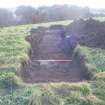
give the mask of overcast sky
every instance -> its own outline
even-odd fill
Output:
[[[36,7],[42,6],[42,5],[46,6],[50,6],[56,4],[62,4],[60,5],[64,4],[77,5],[84,7],[86,6],[94,8],[105,8],[105,0],[0,0],[0,7],[11,8],[12,8],[16,7],[20,5],[30,5]]]

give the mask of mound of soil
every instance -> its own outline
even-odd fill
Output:
[[[100,22],[96,20],[92,19],[84,20],[80,19],[82,20],[78,20],[74,22],[67,26],[65,31],[66,33],[67,34],[72,35],[76,35],[78,37],[79,41],[80,44],[85,45],[91,47],[101,48],[105,48],[105,22]]]

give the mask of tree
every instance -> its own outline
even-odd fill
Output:
[[[24,24],[35,23],[37,17],[36,13],[37,14],[36,10],[32,7],[30,6],[19,6],[16,10],[15,12],[17,21],[19,24]]]
[[[12,12],[8,11],[7,9],[1,8],[0,9],[0,26],[8,26],[13,24],[13,16]]]

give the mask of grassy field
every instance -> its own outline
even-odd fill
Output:
[[[47,27],[53,24],[61,24],[66,25],[72,22],[68,20],[66,21],[52,22],[48,23],[44,23],[33,25],[23,25],[14,27],[0,28],[0,105],[105,105],[105,100],[104,102],[105,96],[105,78],[104,74],[105,62],[105,51],[100,49],[93,49],[82,46],[78,46],[80,47],[78,51],[82,54],[83,54],[86,59],[86,62],[91,65],[95,67],[97,71],[93,72],[97,74],[97,79],[94,81],[86,81],[78,83],[59,83],[33,84],[29,84],[23,83],[20,77],[19,78],[19,73],[21,65],[21,62],[25,60],[29,60],[29,58],[27,54],[28,52],[28,48],[31,46],[25,41],[25,37],[28,35],[31,28],[35,28],[39,26],[42,26]]]
[[[78,54],[79,59],[83,59],[84,63],[83,61],[83,65],[88,69],[86,70],[90,70],[88,71],[92,73],[96,76],[96,78],[103,80],[105,80],[105,50],[104,49],[96,48],[91,48],[84,46],[82,46],[78,45],[75,51],[75,53],[79,53]]]
[[[87,70],[93,74],[94,74],[95,78],[95,80],[93,81],[89,81],[89,82],[92,87],[91,87],[93,94],[99,98],[102,102],[102,103],[98,105],[104,105],[105,103],[104,98],[105,100],[105,51],[104,49],[96,48],[91,48],[84,46],[82,46],[78,45],[75,51],[75,52],[74,56],[77,52],[78,56],[78,58],[81,60],[83,60],[82,66],[83,64]],[[96,105],[95,103],[94,105]]]
[[[105,50],[104,49],[96,48],[91,48],[84,46],[78,46],[79,52],[85,57],[86,63],[90,64],[88,65],[93,65],[94,67],[95,69],[96,67],[96,71],[93,71],[97,73],[101,72],[105,72]]]
[[[98,16],[100,17],[95,17],[93,18],[102,22],[105,21],[105,16],[103,17],[102,17]]]

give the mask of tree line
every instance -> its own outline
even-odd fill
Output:
[[[14,11],[12,10],[7,9],[3,8],[0,8],[0,26],[8,26],[15,25],[32,24],[44,22],[53,21],[63,20],[72,19],[82,18],[89,17],[93,16],[91,12],[90,13],[90,9],[86,7],[84,8],[76,6],[62,5],[53,5],[55,6],[47,7],[49,6],[44,6],[37,8],[36,8],[29,6],[21,6],[17,7]]]

